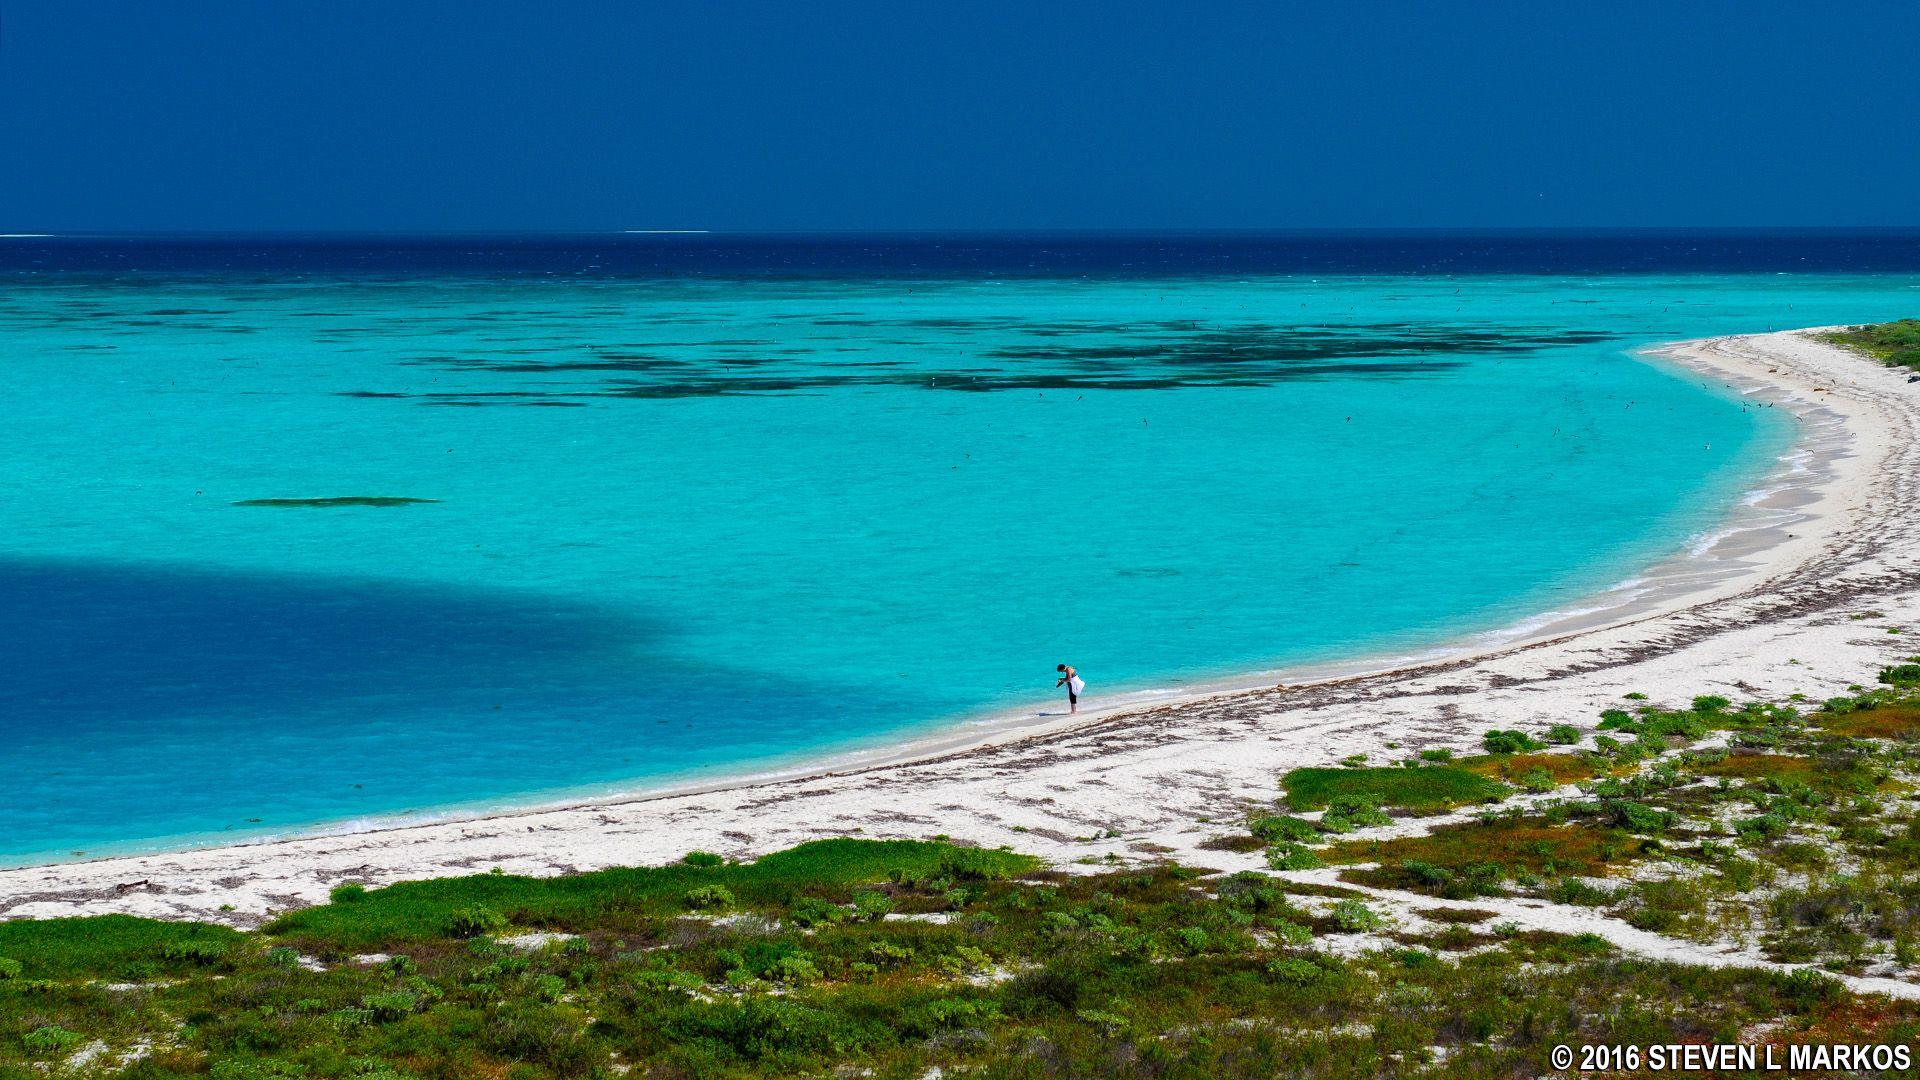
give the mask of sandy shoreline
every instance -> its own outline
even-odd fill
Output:
[[[1250,869],[1256,858],[1198,848],[1212,832],[1199,818],[1236,819],[1249,801],[1271,801],[1280,772],[1361,752],[1386,760],[1425,746],[1469,746],[1485,728],[1568,722],[1587,727],[1629,690],[1672,702],[1710,691],[1735,696],[1836,693],[1915,645],[1847,617],[1871,609],[1899,626],[1920,615],[1920,393],[1899,373],[1789,332],[1693,342],[1663,350],[1666,358],[1759,404],[1792,410],[1800,429],[1797,482],[1772,485],[1707,545],[1662,564],[1610,602],[1527,626],[1524,637],[1477,656],[1450,657],[1367,674],[1323,672],[1324,680],[1288,689],[1230,689],[1097,713],[985,725],[788,778],[369,831],[0,871],[0,919],[117,912],[254,925],[272,912],[320,900],[341,879],[376,883],[489,869],[538,874],[667,861],[695,847],[745,857],[822,836],[927,837],[937,834],[1029,851],[1060,862],[1169,856],[1194,865]]]

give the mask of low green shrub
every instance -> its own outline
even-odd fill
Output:
[[[1777,976],[1784,993],[1797,1004],[1803,1007],[1836,1001],[1845,996],[1845,986],[1838,980],[1829,975],[1809,969],[1802,968]]]
[[[789,986],[803,986],[818,982],[822,975],[810,957],[801,952],[780,957],[764,972],[763,977],[769,981]]]
[[[1332,920],[1341,929],[1348,932],[1367,932],[1383,928],[1386,920],[1377,912],[1359,900],[1348,899],[1337,901],[1332,907],[1329,913]]]
[[[1324,968],[1310,960],[1296,957],[1283,957],[1271,961],[1266,968],[1267,974],[1279,982],[1293,986],[1307,986],[1320,980],[1326,973]]]
[[[981,848],[947,845],[938,858],[939,876],[958,882],[978,883],[1006,877],[1010,870],[1010,860],[1017,863],[1028,861],[1026,856],[1013,856],[1008,852]]]
[[[1754,840],[1770,838],[1786,831],[1791,825],[1791,817],[1771,810],[1767,813],[1736,821],[1734,827],[1736,835],[1743,839]]]
[[[1526,752],[1544,749],[1547,744],[1517,730],[1492,729],[1485,733],[1482,740],[1484,749],[1491,754],[1506,754]]]
[[[162,957],[171,962],[201,966],[212,966],[226,959],[228,950],[224,942],[214,940],[192,939],[167,943],[162,950]]]
[[[1212,943],[1212,938],[1204,927],[1192,926],[1175,929],[1171,935],[1172,942],[1182,951],[1189,955],[1198,955],[1207,952]]]
[[[1293,841],[1282,841],[1269,847],[1267,854],[1267,862],[1270,867],[1277,870],[1293,871],[1315,869],[1325,865],[1316,853],[1304,845]]]
[[[22,1043],[27,1053],[33,1057],[46,1058],[64,1055],[81,1042],[82,1036],[78,1033],[56,1025],[45,1025],[29,1031],[22,1036]]]
[[[724,886],[715,884],[699,886],[686,892],[682,898],[682,905],[686,908],[694,910],[725,909],[733,907],[736,902],[734,894]]]
[[[1613,901],[1613,895],[1611,891],[1593,885],[1578,878],[1565,877],[1554,883],[1548,890],[1546,895],[1553,903],[1593,907],[1605,906]]]
[[[1419,859],[1402,860],[1401,869],[1411,886],[1417,890],[1449,899],[1469,899],[1479,897],[1503,895],[1502,883],[1505,873],[1501,866],[1491,863],[1471,863],[1454,870]]]
[[[1608,799],[1603,803],[1607,814],[1616,825],[1630,832],[1639,833],[1663,832],[1677,823],[1678,815],[1673,812],[1626,799]]]
[[[1333,797],[1320,821],[1320,827],[1328,832],[1343,833],[1359,828],[1383,826],[1391,823],[1391,817],[1381,810],[1374,799],[1364,795],[1353,794]]]
[[[1519,787],[1530,793],[1540,794],[1556,790],[1560,785],[1552,773],[1543,767],[1536,767],[1521,775],[1518,779]]]
[[[861,922],[878,922],[894,910],[893,900],[886,894],[875,890],[862,890],[854,893],[852,897],[853,909],[853,920]]]
[[[1255,871],[1241,871],[1226,878],[1216,887],[1216,894],[1222,903],[1237,909],[1258,914],[1268,914],[1287,910],[1286,894],[1275,885],[1275,880]]]
[[[956,997],[939,999],[913,1009],[901,1019],[901,1030],[917,1037],[937,1036],[944,1032],[976,1031],[1005,1019],[999,1009],[991,1002]],[[1083,1012],[1080,1018],[1085,1019],[1088,1014]]]
[[[1261,815],[1248,819],[1248,830],[1255,837],[1268,842],[1287,840],[1298,842],[1310,842],[1319,836],[1319,828],[1311,821],[1293,815]]]
[[[482,905],[472,905],[454,912],[445,924],[444,931],[445,936],[456,938],[472,938],[496,933],[506,928],[508,924],[506,917]]]
[[[1920,687],[1920,662],[1911,662],[1882,668],[1878,675],[1878,681],[1884,684],[1906,688]]]
[[[796,925],[805,928],[831,925],[845,921],[848,916],[847,910],[839,905],[818,897],[804,897],[794,902],[787,917]]]
[[[360,1007],[368,1012],[375,1023],[389,1023],[408,1017],[421,1006],[422,1000],[419,994],[396,990],[365,996]]]

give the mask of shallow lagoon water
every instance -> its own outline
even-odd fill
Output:
[[[0,644],[12,672],[0,687],[0,860],[144,849],[474,805],[541,801],[557,792],[699,781],[910,737],[998,710],[1050,708],[1054,663],[1077,663],[1097,696],[1199,683],[1244,671],[1427,648],[1577,602],[1710,530],[1791,444],[1787,419],[1631,353],[1666,339],[1908,315],[1920,294],[1916,273],[1253,274],[1186,268],[1050,275],[1039,255],[1021,271],[539,274],[449,267],[64,271],[18,266],[0,296],[0,378],[13,409],[0,454]],[[432,501],[333,507],[238,504],[356,496]]]

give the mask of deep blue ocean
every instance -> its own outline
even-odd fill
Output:
[[[0,238],[0,384],[10,408],[0,451],[0,863],[78,857],[715,778],[901,741],[999,712],[1056,711],[1054,664],[1079,665],[1094,703],[1267,669],[1429,649],[1577,604],[1711,531],[1792,445],[1790,420],[1634,352],[1663,340],[1920,314],[1920,233],[1811,232],[762,237],[694,235],[382,238]]]

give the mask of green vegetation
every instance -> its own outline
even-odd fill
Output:
[[[1520,731],[1494,729],[1487,731],[1483,737],[1483,746],[1489,754],[1508,754],[1539,750],[1546,747],[1546,743]]]
[[[1431,764],[1416,767],[1304,768],[1289,771],[1282,779],[1286,804],[1297,812],[1327,808],[1337,800],[1361,800],[1376,807],[1404,809],[1416,813],[1436,813],[1466,804],[1498,799],[1509,791],[1506,786],[1473,772],[1450,765]]]
[[[935,842],[829,840],[812,842],[744,865],[679,864],[654,868],[622,868],[554,878],[534,878],[500,874],[404,883],[369,892],[351,903],[308,908],[288,914],[265,928],[269,934],[325,957],[395,949],[408,943],[492,933],[507,925],[556,932],[582,932],[589,928],[614,929],[622,917],[644,926],[649,918],[681,914],[684,910],[785,905],[804,893],[846,903],[858,884],[891,880],[946,879],[961,883],[1027,872],[1039,864],[1031,857]]]
[[[1850,327],[1836,332],[1821,335],[1822,339],[1831,343],[1859,350],[1890,365],[1920,371],[1920,319],[1905,319],[1891,322]]]
[[[1703,758],[1696,762],[1695,769],[1702,776],[1737,778],[1745,780],[1764,779],[1800,784],[1807,784],[1821,780],[1819,763],[1811,758],[1751,751],[1717,758]]]
[[[1890,704],[1880,707],[1835,715],[1825,719],[1823,726],[1832,733],[1858,738],[1909,741],[1920,740],[1920,705]]]
[[[70,979],[86,974],[128,980],[178,976],[219,963],[245,939],[243,933],[209,924],[165,922],[122,915],[94,917],[0,922],[0,956],[12,963],[0,965],[0,982]]]
[[[1425,835],[1383,840],[1353,840],[1340,842],[1319,854],[1327,862],[1337,864],[1378,863],[1380,870],[1350,872],[1344,876],[1358,883],[1452,896],[1447,886],[1454,878],[1483,884],[1464,895],[1498,895],[1500,883],[1514,878],[1525,883],[1561,875],[1596,876],[1634,857],[1645,846],[1617,828],[1559,824],[1542,817],[1510,817],[1501,815],[1483,822],[1443,826]]]
[[[1320,829],[1314,822],[1291,815],[1259,815],[1249,819],[1248,825],[1249,831],[1254,837],[1267,842],[1288,840],[1302,842],[1316,840]]]
[[[0,1076],[28,1076],[98,1041],[100,1071],[132,1077],[495,1077],[879,1075],[1075,1076],[1390,1075],[1429,1061],[1445,1076],[1534,1074],[1549,1047],[1562,1042],[1730,1039],[1759,1022],[1793,1033],[1845,1028],[1850,1038],[1906,1039],[1920,1022],[1916,1006],[1853,998],[1829,980],[1751,971],[1715,971],[1623,959],[1598,938],[1448,927],[1448,937],[1342,958],[1316,944],[1335,936],[1392,933],[1394,922],[1376,905],[1345,896],[1310,911],[1264,874],[1207,877],[1172,865],[1079,877],[1033,872],[1018,858],[945,846],[844,842],[762,859],[774,868],[729,880],[752,917],[725,925],[668,913],[639,914],[599,887],[600,906],[565,903],[494,874],[443,881],[435,900],[459,911],[489,904],[561,907],[581,936],[523,951],[485,937],[463,940],[398,930],[388,904],[424,902],[413,888],[395,885],[290,921],[315,948],[400,937],[407,949],[382,961],[339,962],[322,972],[284,963],[282,937],[116,919],[103,946],[51,923],[9,924],[8,948],[59,936],[59,980],[0,989]],[[922,869],[961,868],[966,880],[885,874],[856,891],[882,893],[898,908],[948,913],[948,921],[801,921],[834,902],[806,894],[775,899],[780,887],[846,896],[858,868],[908,860]],[[168,945],[208,940],[226,945],[219,972],[110,985],[130,962],[165,966]],[[663,877],[637,893],[642,910],[658,913],[681,883]],[[1455,924],[1485,919],[1485,913],[1459,912]]]
[[[1339,841],[1312,853],[1325,864],[1354,867],[1341,875],[1356,884],[1458,899],[1488,895],[1522,895],[1600,909],[1640,929],[1706,941],[1757,941],[1776,961],[1819,964],[1849,974],[1888,969],[1920,974],[1920,812],[1903,795],[1920,776],[1920,700],[1901,687],[1831,699],[1810,716],[1784,706],[1733,703],[1705,695],[1678,712],[1643,705],[1634,715],[1612,710],[1601,725],[1636,737],[1631,744],[1603,736],[1585,755],[1531,755],[1565,762],[1563,779],[1579,779],[1573,768],[1592,767],[1581,798],[1543,802],[1529,810],[1487,811],[1477,823],[1440,826],[1424,835]],[[1512,779],[1525,776],[1523,754],[1464,760],[1460,766]],[[1594,884],[1631,864],[1635,880],[1611,885]],[[1724,745],[1685,748],[1715,732]]]
[[[1066,874],[1025,855],[931,841],[822,840],[741,864],[697,851],[672,864],[539,879],[495,873],[387,886],[336,885],[327,904],[288,913],[257,932],[118,916],[0,923],[0,1080],[51,1075],[246,1078],[482,1078],[807,1076],[1142,1077],[1427,1075],[1460,1078],[1543,1074],[1553,1045],[1747,1041],[1913,1043],[1920,1034],[1920,1004],[1854,994],[1821,973],[1698,968],[1620,956],[1602,936],[1520,930],[1493,910],[1514,895],[1577,909],[1580,917],[1706,943],[1752,942],[1778,961],[1851,973],[1920,977],[1920,805],[1906,794],[1920,778],[1920,696],[1896,678],[1808,711],[1701,696],[1682,709],[1610,710],[1591,750],[1512,749],[1445,763],[1299,769],[1283,777],[1287,812],[1249,807],[1237,865],[1272,869],[1223,873],[1167,863]],[[1379,836],[1387,807],[1425,813],[1484,804],[1414,835]],[[1288,878],[1331,866],[1347,885]],[[1499,806],[1513,784],[1551,794]]]
[[[1379,808],[1373,798],[1364,796],[1344,795],[1333,798],[1319,821],[1320,828],[1328,832],[1343,833],[1357,829],[1390,824],[1392,818]]]
[[[1603,767],[1591,757],[1568,753],[1514,753],[1480,756],[1459,761],[1459,767],[1488,777],[1521,784],[1536,773],[1544,773],[1553,787],[1590,779]]]

